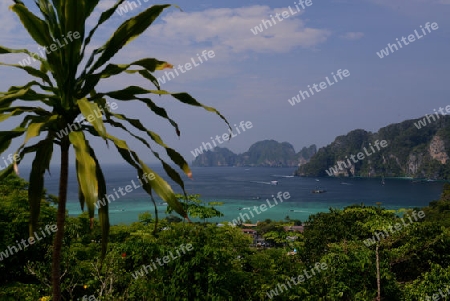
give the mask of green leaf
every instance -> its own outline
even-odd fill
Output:
[[[85,12],[86,10],[85,16],[85,20],[89,17],[97,5],[98,5],[99,1],[100,0],[86,0],[82,2],[86,2],[84,4],[86,7]]]
[[[22,4],[14,4],[11,8],[19,17],[22,23],[27,30],[30,35],[39,45],[44,46],[49,46],[52,42],[50,38],[50,34],[47,26],[45,22],[37,17],[32,13]]]
[[[30,88],[25,86],[18,90],[12,90],[4,95],[0,95],[0,107],[2,107],[6,106],[10,104],[14,101],[18,99],[29,101],[40,100],[45,103],[42,99],[46,97],[45,95],[39,94]]]
[[[41,129],[45,124],[46,123],[31,123],[27,129],[27,130],[25,138],[23,145],[25,145],[29,140],[38,136],[40,135]]]
[[[119,5],[120,5],[126,0],[118,0],[114,6],[103,12],[102,13],[97,24],[93,27],[84,41],[83,46],[83,48],[81,52],[81,60],[83,59],[85,52],[87,46],[89,45],[93,35],[99,27],[101,25],[109,19],[114,13]],[[93,63],[95,56],[96,55],[102,51],[101,49],[97,49],[93,51],[93,52],[87,63],[85,68],[82,73],[81,78],[83,78],[87,72],[87,68]],[[88,5],[86,6],[92,5],[96,2],[98,2],[98,0],[94,0],[93,1],[89,1],[90,3],[85,5]],[[92,9],[94,8],[88,8],[90,9],[88,10]]]
[[[162,178],[140,160],[139,161],[141,166],[144,173],[145,174],[154,176],[154,180],[150,180],[148,183],[144,182],[144,187],[149,186],[166,202],[179,214],[185,218],[189,218],[188,217],[182,205],[178,200],[175,195],[170,185]]]
[[[88,122],[90,122],[94,127],[101,137],[105,137],[106,135],[106,129],[103,122],[101,111],[97,104],[95,103],[90,102],[85,98],[78,100],[78,108],[79,106],[81,112]]]
[[[44,176],[45,170],[49,168],[49,167],[53,152],[53,142],[51,138],[47,138],[46,140],[41,141],[37,144],[38,148],[36,152],[36,155],[33,161],[29,181],[28,196],[30,208],[30,217],[29,232],[30,237],[32,237],[34,232],[37,228],[40,213],[41,201],[43,196],[44,182]]]
[[[61,36],[61,33],[57,16],[56,15],[54,8],[51,3],[47,0],[37,0],[36,3],[45,19],[48,23],[51,32],[53,32],[55,36]]]
[[[157,115],[169,121],[171,125],[175,128],[177,136],[180,136],[180,132],[178,124],[172,119],[168,116],[167,111],[163,108],[156,105],[151,99],[147,98],[139,98],[134,94],[145,94],[149,91],[140,87],[132,86],[126,88],[122,90],[114,91],[106,93],[100,93],[96,95],[94,99],[100,98],[106,96],[120,100],[125,101],[138,100],[144,103]]]
[[[0,61],[0,65],[7,66],[8,66],[21,69],[27,72],[28,74],[41,79],[47,83],[52,87],[53,87],[53,85],[48,75],[41,71],[32,67],[28,66],[23,66],[16,64],[9,64],[1,63]],[[50,88],[47,89],[51,90]]]
[[[94,74],[90,74],[85,76],[81,76],[78,82],[78,86],[81,91],[78,96],[80,98],[84,97],[92,91],[101,79],[105,79],[125,72],[132,74],[137,72],[145,78],[149,80],[160,90],[159,84],[156,78],[149,73],[161,69],[165,66],[169,65],[167,62],[158,60],[153,58],[146,58],[127,64],[108,64],[105,69],[98,73]],[[139,66],[145,68],[140,70],[127,70],[132,66]],[[81,84],[84,86],[81,89]]]
[[[26,132],[26,129],[24,128],[16,128],[15,130],[9,131],[0,131],[0,154],[4,152],[10,146],[11,142],[14,138],[20,137],[22,135]]]
[[[98,198],[98,180],[96,174],[96,165],[95,161],[90,154],[87,140],[82,132],[74,131],[69,134],[69,138],[74,147],[77,164],[78,164],[77,177],[82,192],[85,198],[90,218],[94,217],[95,202],[97,202]]]
[[[195,99],[193,97],[186,93],[168,93],[178,100],[183,103],[193,106],[201,107],[210,112],[213,112],[217,114],[221,119],[225,121],[225,122],[229,127],[229,129],[232,129],[226,118],[217,110],[214,108],[207,106],[204,105],[200,103]]]
[[[80,37],[76,40],[74,37],[70,40],[69,44],[58,50],[62,53],[63,60],[64,58],[66,62],[66,71],[70,76],[68,81],[73,81],[76,76],[77,69],[81,60],[80,59],[80,52],[81,48],[84,38],[85,30],[86,10],[85,5],[85,1],[65,1],[65,25],[63,33],[67,36],[69,33],[73,34],[77,33]],[[76,83],[72,82],[73,86]]]
[[[131,124],[132,126],[141,131],[146,132],[150,136],[152,140],[165,149],[167,154],[171,159],[175,163],[183,170],[188,177],[192,177],[192,173],[187,162],[185,160],[180,154],[165,144],[159,135],[153,132],[146,129],[139,120],[135,119],[128,118],[124,115],[120,114],[111,113],[111,115],[119,119],[125,120]],[[184,184],[180,184],[181,187],[184,187]],[[173,180],[178,183],[175,179]]]
[[[106,93],[100,93],[99,96],[103,96],[106,95],[110,97],[114,98],[118,100],[126,100],[137,99],[143,101],[147,101],[148,99],[139,98],[135,95],[149,94],[148,93],[160,95],[170,95],[181,102],[193,106],[200,107],[210,112],[216,113],[228,126],[232,130],[231,126],[225,117],[217,110],[215,108],[203,105],[194,98],[187,93],[171,93],[167,91],[163,90],[148,90],[138,86],[129,86],[124,89],[113,91]]]
[[[124,126],[120,123],[112,120],[109,120],[106,122],[114,126],[122,129],[132,136],[140,141],[146,146],[150,149],[154,156],[160,161],[163,166],[166,173],[170,178],[182,188],[184,193],[186,194],[185,190],[184,183],[179,174],[169,165],[160,157],[158,153],[153,150],[151,146],[146,140],[141,137],[136,135],[131,132]]]
[[[113,136],[109,135],[106,137],[113,142],[116,147],[123,158],[131,165],[136,168],[138,172],[138,176],[142,179],[145,173],[148,175],[152,175],[153,173],[155,179],[147,182],[143,181],[143,187],[149,194],[153,190],[165,201],[172,206],[172,207],[177,213],[186,218],[188,218],[186,213],[184,209],[176,197],[170,185],[163,179],[151,169],[142,162],[139,158],[136,153],[129,148],[125,141],[119,139]]]
[[[29,51],[30,50],[24,49],[13,49],[5,47],[0,45],[0,54],[11,54],[24,53],[32,57],[33,57],[41,62],[45,69],[46,70],[52,70],[50,67],[50,66],[46,60],[38,55]]]
[[[99,207],[98,212],[100,224],[102,232],[102,259],[104,259],[106,255],[110,227],[109,216],[109,203],[105,201],[105,205]],[[105,197],[107,193],[106,183],[103,172],[101,168],[97,158],[94,151],[88,143],[90,154],[94,160],[96,164],[96,174],[98,181],[98,188],[99,198]]]
[[[103,65],[113,57],[121,48],[144,32],[162,12],[166,8],[171,5],[154,5],[138,15],[125,21],[114,33],[110,39],[99,49],[103,51],[101,55],[91,68],[89,73],[92,73]]]

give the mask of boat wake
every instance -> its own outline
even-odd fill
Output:
[[[277,185],[278,183],[278,181],[265,182],[261,181],[249,181],[252,183],[264,184],[269,185]]]

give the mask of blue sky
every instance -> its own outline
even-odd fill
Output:
[[[374,131],[389,124],[420,117],[450,103],[450,86],[447,82],[450,69],[450,0],[352,0],[312,1],[312,5],[255,35],[250,31],[262,21],[295,6],[294,1],[218,1],[192,0],[175,2],[184,9],[169,8],[147,32],[124,48],[112,61],[116,63],[126,63],[145,57],[154,57],[177,66],[197,59],[197,53],[212,50],[216,56],[162,85],[163,89],[173,92],[188,92],[200,102],[218,109],[233,124],[249,120],[254,127],[221,145],[239,153],[247,150],[251,144],[266,139],[291,142],[297,151],[302,147],[316,144],[320,147],[331,143],[335,137],[358,128]],[[154,97],[155,102],[165,108],[181,127],[182,135],[178,139],[169,123],[154,115],[144,106],[134,103],[118,103],[117,113],[133,115],[162,136],[166,143],[179,151],[189,161],[194,159],[190,151],[211,139],[228,131],[226,125],[215,115],[204,110],[180,104],[170,97]],[[13,48],[25,47],[36,52],[37,47],[21,27],[17,18],[8,8],[10,0],[0,2],[0,45]],[[350,76],[330,87],[292,106],[288,101],[309,85],[318,84],[338,69],[349,70]],[[375,54],[397,39],[412,34],[428,22],[436,22],[439,28],[382,59]],[[99,47],[124,20],[153,5],[154,1],[141,0],[141,6],[122,15],[117,14],[107,23],[95,38],[93,46]],[[126,76],[108,79],[101,84],[99,91],[107,91],[130,85],[152,86],[138,77]],[[0,66],[0,92],[12,85],[26,84],[26,74]],[[100,142],[93,144],[101,149],[103,163],[121,162],[115,149],[108,149]],[[112,130],[113,133],[129,140],[131,145],[148,162],[156,162],[149,151],[129,137]],[[0,61],[16,63],[25,57],[2,55]],[[8,130],[15,122],[0,123],[0,130]],[[99,8],[106,9],[115,1],[103,0]],[[88,22],[92,27],[99,15],[98,10]],[[161,77],[165,71],[159,71],[156,76]],[[15,150],[11,148],[4,155]]]

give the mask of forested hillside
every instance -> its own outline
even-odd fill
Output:
[[[429,115],[420,119],[406,121],[381,128],[378,132],[374,133],[359,129],[338,137],[330,144],[319,149],[307,164],[300,166],[296,174],[300,176],[359,176],[372,177],[376,176],[399,177],[429,178],[436,179],[450,179],[450,173],[449,157],[450,151],[450,116],[443,116]],[[385,147],[378,147],[374,145],[383,141],[387,143]],[[361,153],[361,160],[356,156]],[[329,169],[334,166],[334,170]]]

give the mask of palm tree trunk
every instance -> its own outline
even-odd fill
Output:
[[[61,260],[61,252],[64,233],[64,229],[66,209],[68,179],[69,148],[70,144],[68,137],[64,137],[61,141],[61,165],[59,189],[57,220],[57,231],[53,243],[52,266],[52,294],[53,296],[52,301],[61,301],[61,293],[60,280],[61,270],[60,266]]]
[[[381,291],[380,274],[379,256],[379,246],[377,242],[376,249],[376,261],[377,279],[377,299],[375,300],[380,301],[381,299]]]

